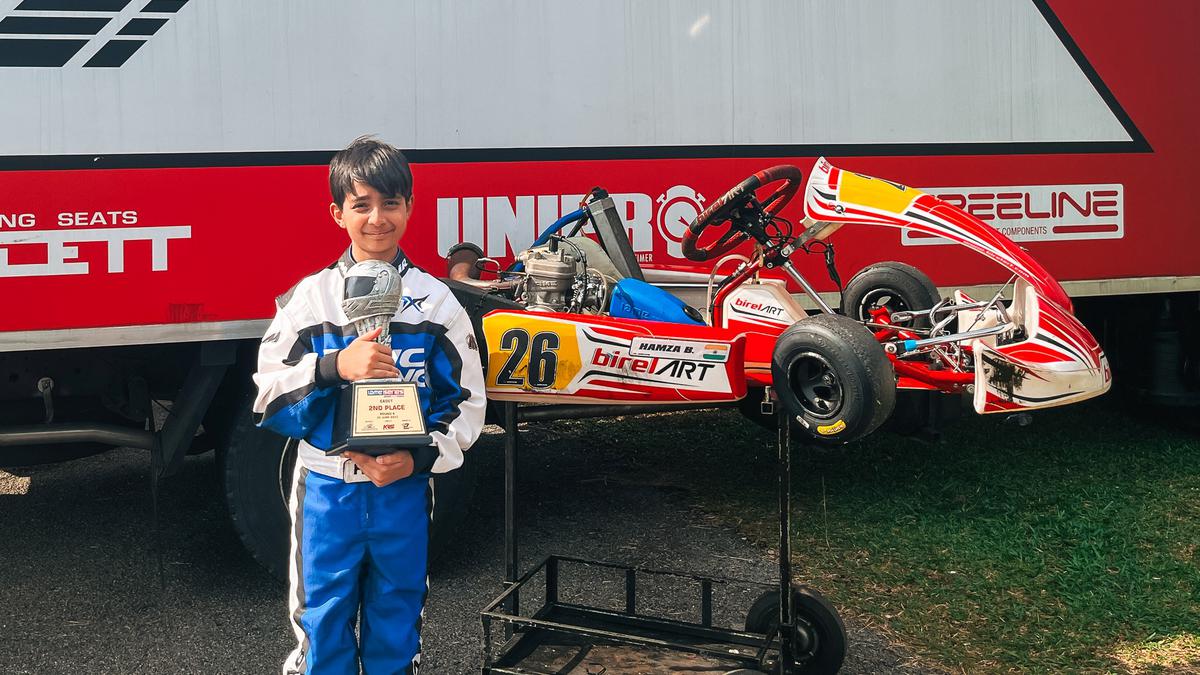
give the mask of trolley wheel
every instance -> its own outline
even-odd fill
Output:
[[[796,622],[793,644],[795,648],[795,672],[816,675],[837,673],[843,663],[846,651],[846,629],[834,606],[815,590],[802,586],[792,586],[792,601]],[[767,591],[756,600],[747,613],[746,631],[770,636],[778,625],[780,608],[778,591]]]

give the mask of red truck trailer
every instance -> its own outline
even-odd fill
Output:
[[[733,2],[358,2],[191,0],[0,0],[0,440],[0,466],[56,461],[121,445],[147,448],[157,476],[174,472],[188,451],[216,448],[235,525],[254,555],[279,571],[286,544],[279,475],[287,470],[284,442],[251,426],[248,405],[256,348],[278,296],[300,277],[335,260],[346,240],[327,214],[326,164],[332,153],[360,134],[373,133],[407,150],[414,165],[416,207],[404,247],[417,264],[441,274],[447,249],[463,240],[478,243],[486,256],[506,261],[600,184],[614,197],[646,278],[701,306],[709,272],[680,253],[685,226],[727,188],[764,166],[786,162],[807,169],[822,155],[845,169],[900,180],[962,208],[1027,247],[1063,285],[1113,361],[1117,382],[1160,404],[1196,402],[1200,258],[1191,201],[1200,137],[1194,128],[1200,48],[1188,31],[1200,21],[1200,5],[1182,0],[1130,6],[1107,0]],[[845,228],[830,241],[854,240],[835,261],[844,278],[877,259],[900,260],[925,270],[941,288],[996,288],[1008,274],[941,240],[907,231]],[[439,509],[460,509],[470,478],[469,464],[439,489]],[[824,279],[825,261],[814,255],[807,278]],[[170,401],[170,415],[154,415],[154,401]],[[817,285],[836,304],[835,284]]]

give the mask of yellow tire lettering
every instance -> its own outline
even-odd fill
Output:
[[[817,432],[821,435],[826,436],[833,435],[840,432],[846,428],[846,425],[843,420],[839,420],[832,425],[821,425],[817,426]]]

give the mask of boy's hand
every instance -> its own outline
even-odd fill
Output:
[[[413,474],[414,464],[411,452],[407,450],[401,450],[396,452],[375,457],[361,453],[347,450],[344,454],[351,459],[368,478],[378,487],[383,487],[397,481],[408,477]]]
[[[394,363],[391,350],[389,346],[374,341],[382,331],[382,326],[360,336],[339,352],[336,361],[338,373],[346,381],[397,377],[399,372]]]

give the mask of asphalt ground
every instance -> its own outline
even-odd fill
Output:
[[[286,615],[285,585],[271,577],[246,554],[231,527],[222,502],[216,464],[211,453],[187,458],[181,473],[160,485],[157,536],[153,531],[148,456],[142,451],[120,449],[82,460],[0,472],[0,673],[274,673],[292,646]],[[686,490],[638,482],[579,437],[549,423],[529,432],[520,457],[520,556],[522,570],[552,553],[767,583],[773,582],[777,562],[690,505]],[[462,533],[433,570],[424,635],[424,673],[479,673],[483,638],[479,610],[501,591],[503,571],[502,437],[489,432],[473,451],[481,462],[480,483]],[[850,644],[844,673],[926,673],[912,656],[891,646],[884,637],[847,619]],[[696,586],[665,579],[639,597],[640,607],[667,617],[698,617]],[[623,601],[623,587],[609,575],[583,570],[563,585],[599,604]],[[716,618],[736,625],[759,589],[734,585],[728,593],[716,595]],[[524,609],[537,605],[538,597],[525,596]]]

